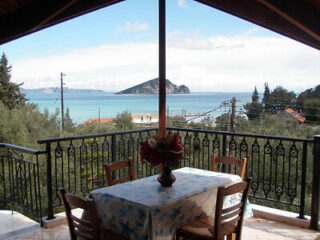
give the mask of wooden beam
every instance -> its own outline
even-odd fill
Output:
[[[166,21],[165,17],[166,11],[165,0],[159,0],[159,134],[161,139],[165,136],[166,126]]]
[[[0,44],[7,42],[40,30],[76,17],[96,10],[126,0],[84,0],[73,2],[75,0],[56,0],[52,1],[35,0],[13,13],[0,19]]]
[[[194,0],[206,5],[212,7],[261,26],[273,31],[320,50],[320,41],[311,36],[290,22],[269,9],[269,8],[255,0],[215,0]],[[301,1],[285,0],[271,0],[275,3],[282,4],[287,10],[290,5],[290,15],[296,15],[300,14],[299,19],[303,19],[299,22],[305,21],[304,25],[308,26],[312,26],[312,31],[319,33],[320,31],[319,10],[316,9],[312,10],[311,6],[304,1],[305,4],[303,8],[303,12],[299,13]]]
[[[50,15],[36,26],[32,29],[35,30],[40,29],[42,27],[46,24],[51,20],[58,16],[59,15],[67,9],[69,8],[77,2],[80,0],[71,0],[71,1],[67,3],[59,9],[52,14]]]
[[[290,16],[285,12],[281,10],[269,2],[265,0],[255,0],[264,5],[272,11],[286,20],[296,26],[303,31],[309,35],[320,41],[320,35],[316,33],[308,27],[301,23],[297,20],[291,16]],[[320,21],[320,19],[316,20],[319,21]]]

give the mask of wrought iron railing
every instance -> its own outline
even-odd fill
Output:
[[[27,214],[37,220],[41,222],[42,216],[42,209],[39,164],[39,155],[46,153],[39,151],[8,144],[0,144],[0,209],[16,209]]]
[[[306,203],[306,199],[311,199],[311,192],[312,178],[310,171],[310,167],[312,164],[313,155],[312,151],[313,139],[292,138],[228,132],[218,131],[212,131],[189,129],[169,128],[169,132],[179,132],[181,137],[181,141],[190,151],[188,150],[185,157],[181,163],[182,166],[189,166],[209,169],[211,154],[215,153],[220,156],[233,156],[241,158],[247,157],[246,176],[253,178],[250,197],[251,201],[257,203],[272,207],[279,208],[299,213],[299,218],[304,218],[306,213],[310,216],[311,208],[311,200]],[[236,170],[228,166],[223,166],[226,172],[232,172]]]
[[[168,128],[169,133],[178,132],[187,150],[178,167],[188,166],[205,169],[210,169],[211,154],[224,155],[230,155],[248,159],[245,175],[254,177],[251,189],[251,201],[260,204],[276,208],[284,209],[295,212],[299,218],[304,218],[306,214],[311,215],[315,226],[319,217],[319,191],[320,155],[320,138],[310,139],[292,138],[228,132],[192,129]],[[158,169],[149,165],[142,165],[139,159],[139,152],[140,144],[158,131],[158,128],[146,129],[62,138],[39,140],[38,144],[45,145],[45,151],[33,153],[37,156],[41,153],[46,152],[46,158],[39,162],[36,156],[36,167],[40,170],[39,188],[47,190],[40,193],[43,205],[49,220],[54,217],[54,208],[62,205],[58,193],[58,188],[63,187],[68,191],[86,197],[93,189],[107,186],[103,164],[132,157],[135,165],[136,177],[141,178],[156,174]],[[230,172],[234,171],[229,165],[221,169]],[[2,167],[2,176],[9,170],[9,164],[7,168]],[[5,157],[1,157],[0,165],[4,163]],[[14,203],[20,202],[14,198]],[[7,187],[6,183],[1,184]]]

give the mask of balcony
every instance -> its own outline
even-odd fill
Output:
[[[218,155],[229,155],[248,158],[246,173],[248,177],[254,177],[250,192],[250,202],[256,205],[255,217],[246,221],[243,239],[273,239],[281,236],[285,239],[316,239],[320,234],[313,231],[292,226],[294,224],[318,231],[319,211],[319,177],[320,167],[318,161],[320,154],[320,142],[317,136],[312,139],[293,138],[250,134],[192,129],[166,128],[169,133],[178,132],[187,150],[177,168],[188,166],[203,169],[210,169],[210,161],[212,152]],[[61,187],[82,197],[88,195],[91,190],[107,185],[102,164],[133,157],[137,177],[141,178],[159,173],[157,168],[146,164],[142,165],[139,159],[139,144],[158,132],[157,128],[146,129],[52,139],[38,140],[40,150],[35,150],[8,144],[0,144],[0,203],[1,209],[12,209],[32,218],[42,226],[56,218],[63,209],[57,190]],[[38,234],[41,239],[56,233],[60,236],[68,236],[68,230],[66,225],[61,225],[57,228],[40,229],[30,234]],[[226,166],[221,171],[232,172],[236,170]]]

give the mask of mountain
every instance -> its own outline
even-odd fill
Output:
[[[59,92],[61,91],[60,88],[49,87],[51,88],[46,88],[32,89],[28,89],[20,88],[22,93],[50,93]],[[67,88],[63,88],[64,93],[99,93],[103,93],[105,92],[101,90],[87,89],[73,89],[69,88],[65,87]]]
[[[115,94],[158,94],[159,90],[159,85],[158,78],[156,78],[130,88],[124,90],[117,93]],[[185,85],[177,86],[167,79],[166,80],[166,93],[169,94],[189,94],[190,92],[189,88]]]

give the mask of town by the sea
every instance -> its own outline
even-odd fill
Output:
[[[101,118],[111,118],[122,112],[127,110],[133,114],[147,113],[158,114],[158,94],[125,94],[119,95],[111,93],[68,92],[64,94],[64,109],[69,109],[71,117],[76,123],[81,124],[86,120],[99,117],[99,110]],[[214,118],[230,111],[231,111],[231,101],[234,96],[236,99],[236,105],[237,113],[240,114],[243,112],[243,105],[250,101],[252,93],[238,92],[200,92],[202,93],[180,94],[168,94],[166,100],[167,108],[167,112],[170,116],[175,115],[184,114],[190,117],[200,115],[209,112],[208,114]],[[33,103],[38,105],[41,112],[48,108],[50,113],[54,113],[57,108],[61,110],[61,96],[58,91],[53,93],[27,93],[26,96],[29,103]]]

